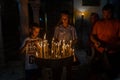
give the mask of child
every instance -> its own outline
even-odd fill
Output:
[[[35,59],[36,55],[39,51],[39,46],[40,48],[39,43],[41,40],[38,36],[41,28],[40,28],[38,24],[34,23],[30,28],[30,34],[29,35],[24,41],[21,48],[20,47],[20,52],[23,53],[25,53],[25,73],[26,77],[25,75],[25,80],[37,80],[38,74],[38,70],[39,72],[37,65],[35,63]]]

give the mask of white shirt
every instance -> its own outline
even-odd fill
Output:
[[[27,37],[24,41],[22,45],[22,48],[24,46],[26,41],[31,40],[29,41],[33,41],[33,42],[29,43],[26,48],[25,57],[25,69],[28,70],[33,69],[37,69],[38,68],[35,62],[36,53],[38,52],[38,51],[34,43],[34,41],[34,40],[38,40],[39,39],[40,41],[40,38],[32,39],[29,37]],[[39,43],[38,42],[38,44],[39,44]]]

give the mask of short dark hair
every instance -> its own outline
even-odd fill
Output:
[[[38,28],[40,28],[40,25],[37,23],[32,23],[30,26],[30,28],[34,28],[32,27],[34,26]]]
[[[99,17],[98,13],[93,12],[89,15],[91,16],[95,16],[98,20],[99,18]]]
[[[62,10],[61,13],[62,14],[70,15],[69,11],[67,10]]]
[[[105,10],[111,10],[109,11],[114,12],[114,8],[112,4],[107,4],[103,6],[102,11]]]
[[[92,12],[90,15],[90,16],[94,16],[99,17],[98,13]]]

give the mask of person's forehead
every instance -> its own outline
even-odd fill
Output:
[[[68,15],[62,15],[62,18],[68,18]]]
[[[40,28],[37,27],[33,27],[33,31],[40,31]]]
[[[111,12],[111,9],[106,9],[108,10],[103,10],[103,12]]]
[[[40,27],[34,26],[33,25],[33,29],[40,29]]]
[[[61,14],[61,16],[67,16],[68,18],[68,14]]]

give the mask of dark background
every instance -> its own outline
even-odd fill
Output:
[[[20,59],[19,58],[19,54],[17,54],[20,46],[20,34],[19,30],[20,24],[20,19],[18,7],[18,4],[16,0],[4,0],[0,1],[0,2],[2,5],[2,29],[3,39],[4,53],[5,57],[5,61],[14,60]],[[68,10],[70,12],[72,20],[73,18],[74,12],[73,14],[74,7],[73,2],[75,1],[71,0],[58,0],[60,1],[56,0],[41,0],[40,11],[40,19],[41,17],[40,23],[43,28],[43,32],[46,33],[47,33],[47,37],[50,42],[53,36],[54,30],[54,29],[57,24],[59,20],[60,11],[64,10]],[[120,0],[111,0],[112,2],[115,6],[116,13],[114,14],[116,14],[116,18],[120,19]],[[28,3],[29,9],[28,8],[29,12],[29,23],[33,22],[33,15],[32,10],[29,4]],[[47,14],[47,27],[46,27],[45,23],[46,25],[45,18],[45,14]]]

